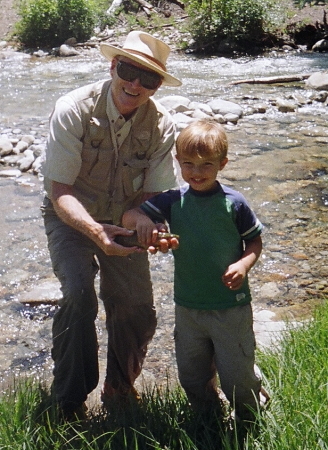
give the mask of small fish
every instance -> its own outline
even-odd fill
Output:
[[[175,238],[179,239],[180,237],[179,235],[170,233],[168,232],[158,232],[158,237],[159,241],[161,239],[170,239]]]
[[[137,232],[135,231],[133,235],[129,236],[116,236],[115,241],[117,243],[120,245],[127,247],[131,247],[136,246],[143,248],[149,248],[141,245],[138,240]],[[174,238],[179,239],[179,235],[174,234],[166,232],[158,232],[158,241],[154,244],[152,244],[152,246],[157,247],[159,246],[159,242],[162,239],[170,239]]]

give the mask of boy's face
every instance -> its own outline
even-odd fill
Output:
[[[201,158],[197,156],[182,155],[176,156],[180,166],[183,179],[196,191],[205,192],[211,190],[215,187],[218,172],[224,168],[228,160],[226,157],[222,161],[217,157],[205,157]]]

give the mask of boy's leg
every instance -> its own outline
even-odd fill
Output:
[[[108,333],[107,370],[103,394],[104,403],[110,402],[112,396],[125,397],[130,394],[136,395],[133,386],[136,379],[141,372],[148,345],[154,334],[157,322],[155,309],[153,303],[152,286],[150,276],[148,258],[146,253],[131,255],[127,258],[119,257],[109,257],[98,256],[100,267],[101,279],[100,296],[104,303],[106,314],[106,324]]]
[[[56,216],[44,216],[49,249],[54,272],[60,281],[63,297],[60,303],[60,309],[56,312],[53,322],[53,342],[52,355],[54,362],[54,376],[53,389],[56,396],[56,400],[65,413],[69,414],[81,406],[89,393],[98,385],[98,348],[96,332],[94,323],[97,313],[97,298],[94,288],[94,280],[98,267],[94,259],[92,248],[94,244],[77,231],[61,222]]]
[[[207,311],[194,310],[176,305],[175,310],[175,344],[177,363],[180,382],[186,393],[193,409],[200,413],[221,407],[217,387],[217,379],[216,370],[213,359],[214,355],[214,347],[207,330],[201,327],[202,318]]]
[[[253,329],[253,317],[251,304],[220,311],[213,312],[215,315],[215,319],[212,323],[212,336],[215,347],[215,362],[219,375],[221,387],[227,398],[234,407],[239,418],[247,420],[253,420],[254,416],[252,410],[257,410],[259,403],[259,395],[261,388],[261,381],[254,371],[255,353],[255,337]]]

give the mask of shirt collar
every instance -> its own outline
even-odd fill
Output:
[[[121,119],[125,120],[118,110],[113,100],[111,89],[111,88],[108,89],[107,102],[106,113],[110,122],[115,123],[120,119]],[[133,123],[135,120],[139,107],[129,120]]]

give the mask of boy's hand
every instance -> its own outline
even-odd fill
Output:
[[[241,288],[242,286],[247,273],[246,267],[242,261],[239,261],[235,263],[230,265],[225,272],[222,277],[222,282],[223,282],[225,286],[232,290],[237,290]]]
[[[127,228],[136,230],[137,242],[133,241],[133,245],[138,245],[143,248],[148,250],[151,254],[155,254],[159,251],[165,254],[170,249],[176,250],[179,245],[179,236],[167,233],[167,226],[162,223],[155,224],[140,208],[134,208],[136,209],[129,210],[124,213],[122,220],[123,226]]]
[[[163,224],[155,224],[146,216],[139,215],[138,220],[136,224],[136,230],[139,242],[142,247],[147,248],[153,245],[157,242],[158,238],[158,231],[163,229],[165,232],[167,227]]]
[[[176,250],[179,246],[179,236],[172,234],[166,232],[166,227],[162,224],[156,224],[160,227],[157,234],[157,238],[154,244],[150,245],[148,249],[151,254],[156,254],[158,250],[159,251],[163,253],[167,253],[169,249]]]

